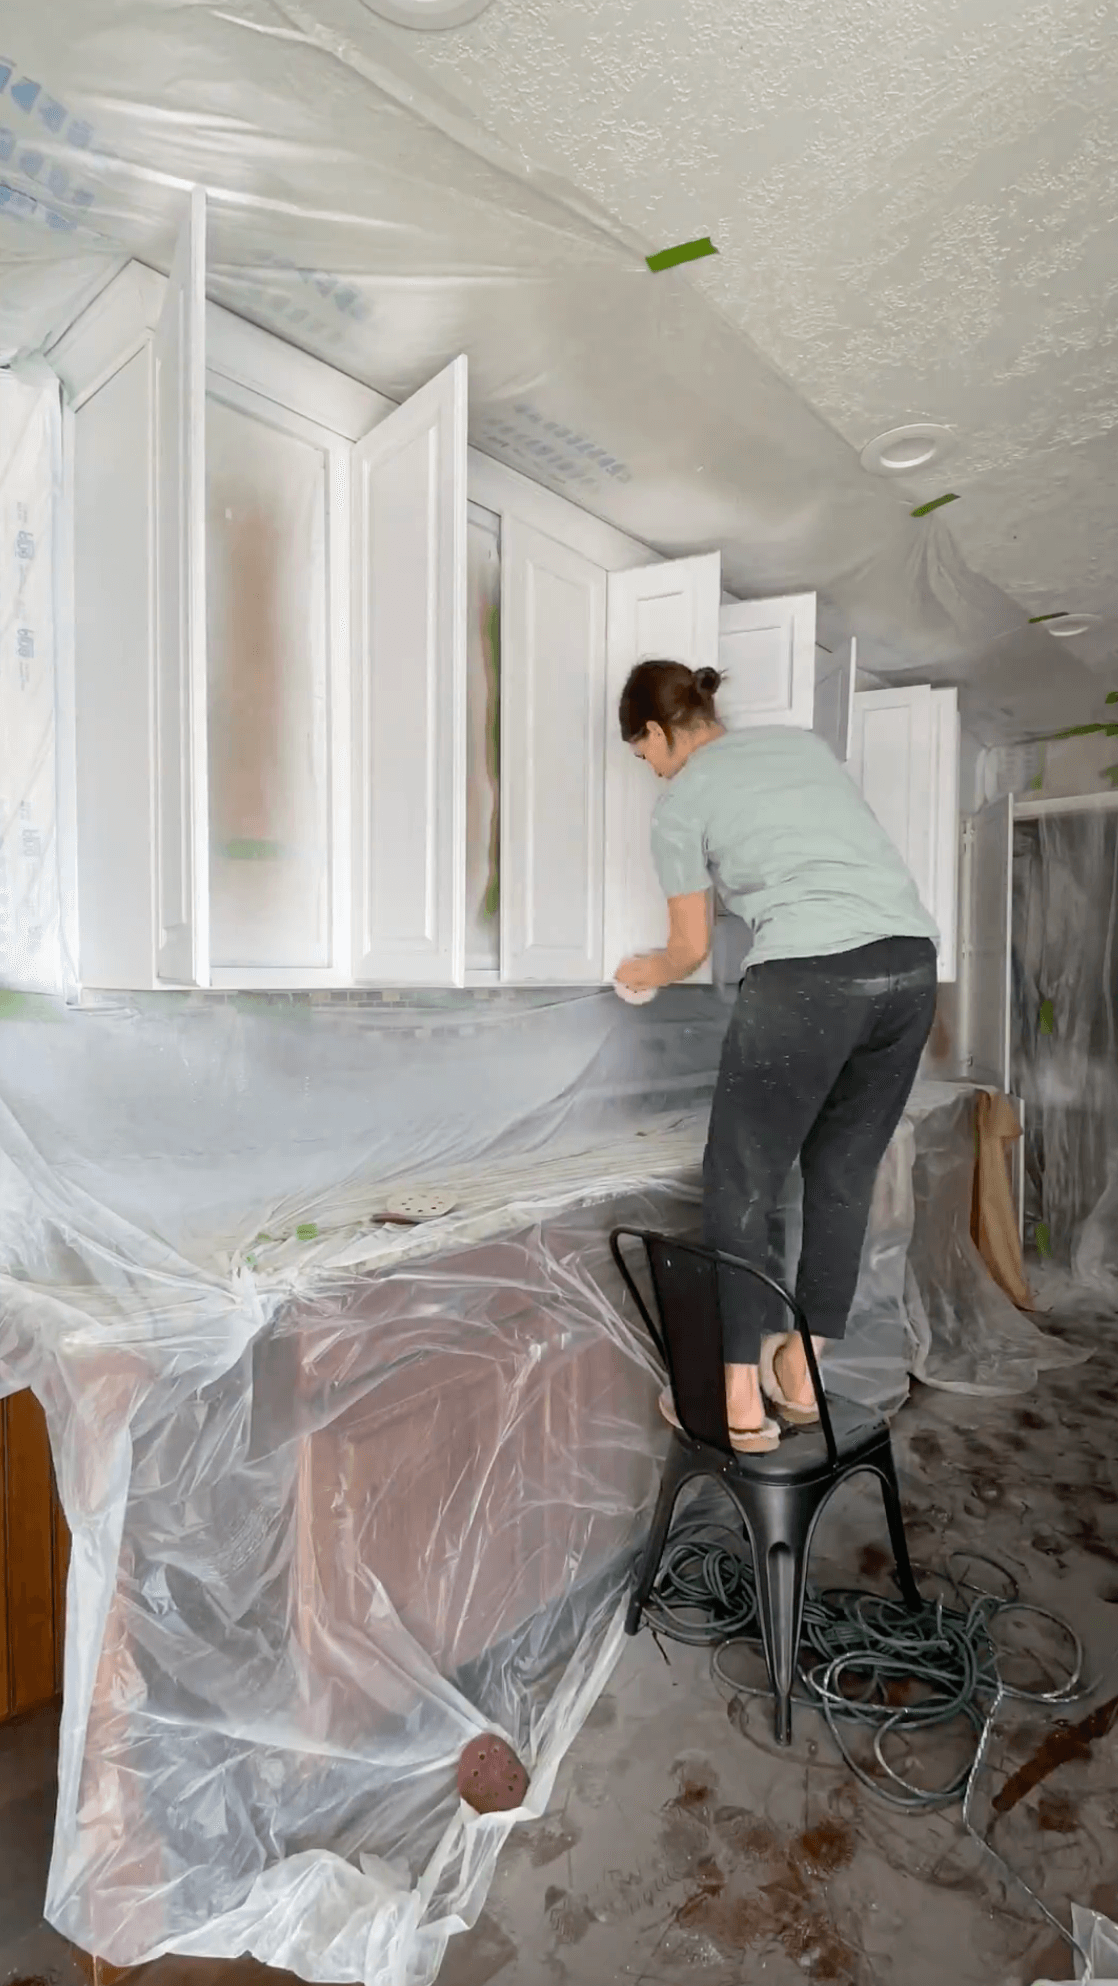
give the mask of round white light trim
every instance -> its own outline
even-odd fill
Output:
[[[896,476],[915,473],[939,464],[952,451],[954,436],[951,429],[933,424],[917,423],[894,429],[875,438],[862,451],[861,464],[868,473]]]
[[[420,30],[443,30],[459,27],[473,20],[490,4],[490,0],[364,0],[364,4],[376,15],[397,25]]]
[[[1047,624],[1046,631],[1058,639],[1068,639],[1087,633],[1096,623],[1097,617],[1093,615],[1078,615],[1062,617]]]

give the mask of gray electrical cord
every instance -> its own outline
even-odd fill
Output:
[[[1015,1579],[999,1562],[976,1552],[959,1552],[949,1558],[989,1564],[1009,1583],[1009,1595],[999,1597],[947,1572],[943,1577],[958,1604],[930,1601],[914,1614],[901,1601],[851,1589],[807,1590],[796,1705],[821,1713],[846,1767],[875,1795],[903,1811],[928,1811],[961,1802],[966,1831],[1030,1899],[1091,1970],[1078,1941],[992,1847],[971,1819],[975,1790],[1000,1708],[1009,1700],[1062,1706],[1082,1699],[1083,1646],[1072,1628],[1056,1615],[1020,1599]],[[681,1520],[669,1541],[645,1615],[654,1633],[695,1646],[711,1646],[714,1680],[737,1696],[768,1697],[769,1689],[744,1685],[726,1674],[721,1657],[736,1643],[760,1644],[757,1596],[753,1568],[734,1529],[700,1517]],[[1028,1690],[1009,1685],[1001,1675],[994,1623],[1015,1612],[1053,1624],[1067,1638],[1074,1658],[1067,1680],[1055,1691]],[[976,1735],[972,1756],[947,1785],[930,1790],[908,1782],[888,1763],[883,1750],[889,1738],[947,1725],[966,1718]],[[880,1778],[853,1757],[842,1727],[873,1731],[873,1752]],[[894,1695],[900,1684],[924,1686],[920,1699],[898,1705]]]

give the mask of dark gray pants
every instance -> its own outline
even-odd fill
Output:
[[[746,1259],[783,1281],[783,1263],[774,1260],[783,1191],[797,1156],[803,1180],[803,1230],[796,1294],[814,1336],[841,1339],[854,1296],[877,1170],[904,1110],[934,1018],[937,990],[935,949],[929,940],[897,937],[834,956],[763,962],[746,972],[724,1043],[704,1162],[704,1236],[707,1244]],[[756,1365],[762,1335],[794,1327],[790,1312],[746,1278],[723,1272],[721,1284],[725,1360]]]

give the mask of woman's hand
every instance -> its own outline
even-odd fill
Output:
[[[665,961],[664,953],[627,958],[619,965],[614,976],[618,982],[634,992],[644,992],[662,987],[666,982]]]

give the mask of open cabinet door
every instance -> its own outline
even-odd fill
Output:
[[[854,702],[857,668],[857,641],[852,637],[846,657],[828,658],[828,667],[818,669],[815,688],[812,728],[831,748],[839,762],[845,764],[849,760],[854,714]]]
[[[600,984],[602,979],[603,823],[603,768],[607,602],[607,573],[580,553],[506,515],[501,544],[503,630],[501,816],[501,978],[507,983]]]
[[[189,215],[178,241],[156,337],[156,556],[158,608],[155,699],[156,750],[155,977],[160,984],[206,987],[210,984],[207,687],[205,553],[205,314],[206,204],[203,190],[192,191]]]
[[[925,684],[856,694],[854,701],[854,714],[848,770],[877,819],[903,857],[917,885],[925,908],[935,915],[933,809],[934,730],[932,690]]]
[[[374,429],[354,449],[353,634],[353,980],[357,983],[417,986],[465,983],[467,575],[467,360],[461,358]]]
[[[721,555],[715,553],[608,575],[604,978],[609,980],[624,957],[664,947],[668,928],[666,904],[652,861],[650,842],[651,818],[661,787],[656,777],[621,739],[618,724],[618,703],[630,670],[643,659],[679,660],[694,668],[718,666],[721,592]],[[696,983],[711,983],[710,958],[693,978]]]
[[[1011,970],[1013,807],[1011,795],[987,803],[968,825],[964,904],[962,985],[967,1073],[974,1082],[1011,1093]]]

